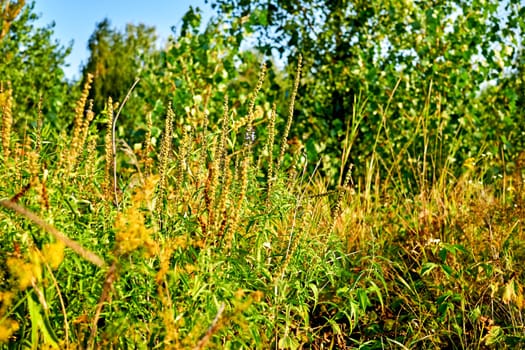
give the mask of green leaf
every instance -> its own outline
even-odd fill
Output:
[[[440,266],[441,268],[445,273],[449,278],[453,273],[455,271],[449,266],[445,264],[441,264]]]
[[[428,274],[437,267],[439,267],[439,265],[435,263],[429,262],[422,264],[421,275],[422,276],[424,276]]]
[[[357,296],[359,303],[360,307],[362,310],[366,310],[366,308],[372,305],[368,297],[368,295],[367,290],[360,288],[358,289],[357,290]]]
[[[489,332],[483,339],[485,345],[489,346],[498,344],[502,344],[505,338],[505,334],[503,329],[499,326],[492,326],[489,331]]]
[[[295,338],[287,334],[286,333],[278,342],[278,348],[281,349],[286,349],[295,350],[299,348],[300,344]]]
[[[316,284],[310,283],[309,286],[310,289],[312,290],[314,302],[312,308],[314,308],[316,307],[319,300],[319,290]]]
[[[42,315],[43,312],[42,307],[39,303],[35,302],[31,296],[27,298],[28,304],[29,315],[31,320],[31,324],[32,340],[33,344],[39,344],[39,346],[46,345],[53,347],[58,349],[58,339],[52,328],[46,315]],[[42,335],[42,341],[40,340]]]
[[[438,255],[442,263],[445,263],[449,250],[447,247],[443,247],[445,248],[440,249],[438,253]]]

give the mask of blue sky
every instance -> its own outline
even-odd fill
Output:
[[[36,0],[35,11],[40,17],[38,25],[43,26],[54,21],[55,25],[54,31],[56,39],[65,46],[74,40],[72,52],[66,61],[69,65],[65,70],[67,78],[71,79],[79,76],[79,69],[82,62],[86,62],[89,55],[87,48],[88,39],[93,32],[97,23],[101,21],[106,17],[110,19],[112,26],[120,30],[124,30],[126,23],[136,24],[141,23],[155,27],[162,44],[171,33],[171,26],[180,27],[182,17],[190,6],[199,7],[203,12],[203,19],[206,23],[212,14],[211,6],[202,0],[71,0]]]

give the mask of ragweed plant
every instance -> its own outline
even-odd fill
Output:
[[[11,148],[10,141],[11,143],[11,130],[13,122],[12,109],[13,99],[12,95],[12,91],[13,90],[9,89],[4,91],[0,91],[0,112],[2,116],[2,129],[1,133],[3,154],[5,163],[9,159]]]
[[[240,186],[237,199],[235,206],[237,209],[230,218],[228,229],[228,235],[226,241],[227,247],[231,247],[233,239],[235,236],[239,223],[241,216],[241,212],[240,208],[244,207],[244,203],[246,196],[248,185],[248,174],[250,162],[249,157],[245,157],[242,161],[240,169],[239,180]]]
[[[246,124],[245,139],[250,144],[254,143],[255,133],[253,123],[255,116],[255,107],[256,99],[263,85],[266,74],[267,68],[265,64],[263,64],[260,71],[258,81],[251,98],[249,104]]]
[[[61,165],[65,166],[66,174],[70,174],[71,170],[75,167],[79,154],[81,151],[84,144],[90,122],[94,115],[90,108],[86,113],[85,110],[89,93],[93,79],[93,75],[89,74],[88,75],[80,97],[76,104],[73,125],[72,135],[70,141],[70,147],[61,154]]]
[[[221,188],[221,192],[218,201],[217,210],[220,216],[221,220],[217,222],[217,238],[223,237],[229,220],[229,209],[230,205],[229,201],[230,193],[232,182],[232,173],[230,169],[230,158],[226,157],[224,161],[223,182]]]
[[[112,128],[114,117],[114,110],[113,101],[111,97],[109,97],[106,107],[107,118],[106,125],[106,131],[104,141],[105,158],[104,179],[104,197],[108,203],[115,197],[112,196],[113,192],[112,188],[113,186],[113,177],[112,173],[113,169],[113,158],[112,135]]]
[[[94,136],[90,137],[87,143],[85,159],[86,164],[85,167],[85,175],[87,179],[91,180],[90,183],[94,182],[96,170],[97,156],[96,148],[97,146],[97,135],[92,135]]]
[[[158,200],[159,204],[158,206],[159,210],[162,210],[164,206],[163,202],[165,197],[166,189],[166,179],[168,170],[168,166],[172,149],[173,126],[173,122],[175,115],[169,104],[165,122],[164,133],[162,138],[159,159],[159,176],[158,191],[159,195]]]
[[[339,219],[340,218],[344,195],[348,190],[352,184],[352,167],[350,166],[348,170],[343,183],[341,189],[339,189],[339,192],[333,212],[333,220],[331,228],[330,232],[331,231],[333,232]]]
[[[147,176],[151,175],[152,169],[154,162],[151,156],[152,151],[153,153],[152,136],[152,131],[153,125],[152,116],[151,112],[146,114],[146,131],[144,143],[142,153],[141,161],[144,167],[144,172]]]
[[[292,94],[291,94],[288,111],[288,116],[285,128],[282,135],[280,146],[280,150],[275,168],[277,172],[279,171],[287,148],[288,136],[292,125],[295,105],[295,101],[300,81],[302,69],[302,56],[299,56],[298,61]]]
[[[269,204],[274,180],[274,165],[273,150],[275,139],[275,132],[276,112],[277,107],[275,103],[272,108],[269,120],[268,133],[268,140],[266,144],[262,155],[268,157],[267,166],[267,174],[266,178],[267,186],[267,204]]]

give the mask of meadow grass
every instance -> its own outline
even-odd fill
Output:
[[[265,122],[255,125],[256,103],[267,70],[263,66],[245,117],[233,121],[227,97],[224,102],[223,115],[210,118],[204,105],[198,113],[200,124],[173,130],[175,112],[168,106],[160,144],[153,143],[151,114],[147,119],[146,139],[135,149],[115,139],[116,106],[109,98],[106,112],[107,126],[102,136],[91,125],[94,117],[87,96],[92,79],[88,79],[76,108],[73,128],[69,136],[49,128],[42,122],[17,134],[10,128],[15,115],[8,92],[1,95],[2,145],[0,168],[0,228],[0,349],[36,348],[79,349],[165,349],[348,349],[525,348],[523,277],[525,246],[523,184],[521,169],[485,185],[486,158],[470,159],[459,176],[450,170],[450,162],[436,162],[440,141],[427,135],[425,123],[436,116],[423,111],[414,138],[421,136],[428,154],[410,155],[410,147],[386,160],[375,152],[365,165],[349,164],[348,158],[364,109],[355,107],[342,150],[339,186],[332,188],[329,181],[317,172],[309,172],[301,156],[301,145],[289,139],[301,69],[300,60],[286,118],[279,124],[275,107],[263,113]],[[415,157],[411,171],[417,182],[408,190],[400,158]],[[254,128],[267,128],[264,139],[255,141]],[[352,169],[365,166],[364,177],[354,178]],[[174,133],[180,134],[175,148]]]

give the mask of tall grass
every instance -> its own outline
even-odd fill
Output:
[[[366,164],[349,164],[348,160],[366,101],[358,101],[349,122],[341,159],[339,186],[331,189],[318,173],[307,173],[297,145],[289,138],[301,72],[299,60],[287,116],[278,116],[276,105],[261,114],[266,117],[255,125],[257,95],[261,94],[266,69],[263,65],[245,117],[233,120],[228,97],[223,102],[222,115],[212,118],[205,112],[200,113],[199,127],[188,125],[177,131],[173,127],[176,114],[168,105],[160,145],[152,142],[153,119],[149,115],[146,136],[142,146],[135,149],[115,140],[114,101],[108,100],[106,136],[101,139],[89,125],[94,119],[87,96],[89,79],[76,108],[72,133],[65,138],[44,125],[38,130],[25,130],[30,142],[14,137],[10,126],[16,114],[6,98],[2,97],[2,160],[0,167],[1,226],[0,247],[0,348],[163,348],[186,349],[223,348],[241,349],[450,348],[525,348],[522,263],[525,259],[521,170],[489,185],[483,183],[485,158],[472,159],[458,178],[449,168],[452,154],[439,154],[441,140],[427,133],[429,123],[440,118],[423,109],[412,142],[424,142],[424,155],[411,154],[410,144],[387,160],[374,152]],[[407,189],[401,157],[415,158],[411,170],[417,185]],[[357,166],[367,167],[363,178],[354,178],[352,169]],[[388,108],[384,108],[384,132],[388,139]],[[266,133],[254,133],[255,128],[268,128]],[[256,135],[267,135],[265,139],[255,140]]]

